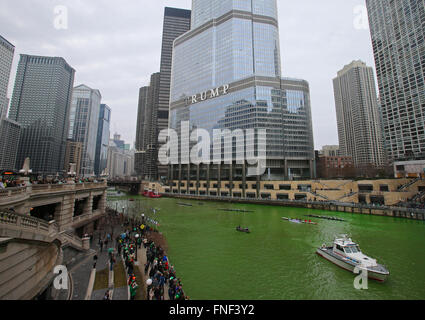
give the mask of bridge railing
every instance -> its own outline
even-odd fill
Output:
[[[12,212],[4,211],[0,211],[0,225],[12,227],[18,230],[32,230],[34,233],[41,234],[44,236],[48,236],[53,235],[58,232],[54,228],[53,224],[33,217],[19,214]]]

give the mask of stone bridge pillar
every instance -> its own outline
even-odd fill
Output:
[[[89,215],[93,213],[93,197],[94,197],[92,192],[90,192],[89,195],[88,199],[87,197],[86,199],[83,211],[83,215]]]
[[[67,228],[71,227],[73,221],[73,217],[75,205],[75,194],[68,194],[63,197],[63,200],[61,204],[57,206],[57,211],[56,209],[54,218],[57,223],[58,223],[60,231],[66,230]]]

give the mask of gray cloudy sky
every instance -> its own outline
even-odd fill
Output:
[[[112,108],[111,134],[118,131],[128,143],[134,143],[137,114],[138,90],[141,86],[148,85],[151,74],[159,71],[164,6],[191,9],[191,0],[38,0],[1,0],[0,23],[0,34],[14,44],[16,48],[9,95],[11,95],[18,61],[20,53],[64,57],[76,71],[75,85],[83,83],[102,92],[103,102]],[[371,66],[375,67],[369,30],[355,27],[355,21],[362,22],[361,17],[355,11],[356,7],[365,5],[365,0],[278,0],[283,76],[306,79],[310,84],[316,150],[327,144],[338,144],[335,109],[332,80],[343,66],[354,60],[361,59]],[[56,29],[54,25],[56,15],[54,10],[56,6],[64,6],[68,8],[68,30]]]

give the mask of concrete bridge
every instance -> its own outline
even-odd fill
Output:
[[[107,183],[109,187],[115,187],[119,190],[130,194],[137,195],[142,193],[145,187],[146,183],[143,182],[138,180],[108,180],[108,183]]]
[[[26,187],[0,190],[0,300],[25,300],[32,299],[51,286],[56,275],[53,272],[54,268],[64,262],[64,252],[69,249],[85,252],[90,249],[90,239],[84,235],[92,235],[99,221],[105,216],[107,182],[101,183],[66,184],[58,185],[34,185]]]

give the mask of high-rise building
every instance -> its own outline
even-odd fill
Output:
[[[65,151],[69,125],[69,114],[71,107],[72,93],[75,71],[63,58],[26,55],[21,55],[18,67],[9,115],[10,119],[20,124],[22,130],[17,154],[16,167],[21,169],[26,157],[30,158],[31,168],[34,173],[47,174],[63,173],[64,167]]]
[[[382,167],[385,163],[385,154],[379,114],[377,95],[373,72],[373,68],[367,66],[363,61],[354,61],[338,72],[337,77],[333,80],[339,139],[340,147],[340,154],[344,156],[352,156],[354,163],[357,167],[367,166]]]
[[[20,125],[14,121],[7,119],[7,116],[9,104],[9,100],[7,97],[11,69],[13,61],[15,47],[0,35],[0,170],[12,170],[17,169],[15,166],[17,150],[20,134]]]
[[[425,159],[425,31],[425,0],[394,1],[390,0],[366,0],[367,6],[379,88],[384,131],[385,135],[385,144],[388,151],[388,156],[390,160],[409,158]]]
[[[16,167],[16,158],[21,131],[21,126],[16,122],[6,118],[4,119],[0,119],[0,170],[18,170],[22,168]]]
[[[107,167],[106,171],[110,179],[131,177],[134,173],[134,150],[125,150],[125,142],[123,147],[122,147],[119,140],[111,139],[108,148]]]
[[[158,137],[157,114],[159,99],[159,95],[160,73],[156,73],[151,76],[150,87],[141,87],[139,94],[139,100],[137,126],[136,137],[136,148],[137,152],[135,156],[135,169],[138,175],[147,180],[158,180],[158,147]]]
[[[71,140],[68,140],[66,145],[65,162],[65,169],[67,173],[71,173],[71,165],[74,164],[75,166],[75,174],[78,175],[81,170],[82,157],[83,151],[83,143],[81,142],[75,142]]]
[[[160,72],[160,76],[159,101],[157,113],[157,129],[158,135],[161,130],[168,128],[169,113],[170,93],[173,46],[174,40],[186,32],[190,30],[191,20],[191,11],[189,10],[166,7],[164,13],[162,44]],[[162,166],[157,160],[158,172],[158,176],[163,179],[167,177],[168,171],[168,166]]]
[[[95,169],[95,173],[98,177],[103,173],[107,166],[108,149],[110,137],[110,129],[111,111],[110,107],[105,104],[101,104],[100,109],[97,138],[96,146]]]
[[[314,143],[310,94],[309,83],[304,80],[288,78],[283,78],[281,84],[283,113],[284,159],[284,178],[296,178],[315,177],[315,162]],[[276,177],[276,179],[282,178],[282,175]]]
[[[95,173],[95,165],[96,149],[98,129],[100,109],[101,97],[100,91],[96,89],[92,89],[85,85],[78,85],[73,91],[72,106],[69,121],[70,122],[68,138],[75,142],[81,142],[83,146],[83,150],[80,170],[78,174],[84,177],[91,176]]]
[[[247,165],[236,163],[229,164],[189,165],[181,162],[170,167],[170,180],[213,180],[217,181],[258,180],[310,177],[314,176],[314,155],[308,85],[305,81],[281,79],[281,65],[277,5],[276,0],[256,0],[250,1],[228,0],[193,0],[191,30],[176,39],[174,44],[170,99],[170,114],[169,127],[178,131],[182,122],[189,121],[190,129],[199,128],[207,130],[212,138],[212,130],[262,129],[267,130],[267,141],[255,136],[255,153],[266,147],[267,160],[265,174],[256,176],[247,175]],[[301,121],[303,134],[297,142],[295,121]],[[285,123],[292,125],[285,129]]]
[[[9,83],[11,69],[13,61],[15,47],[13,45],[0,35],[0,119],[4,119],[7,115],[7,95]]]

